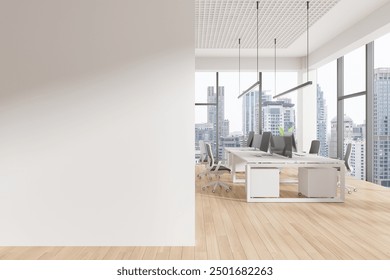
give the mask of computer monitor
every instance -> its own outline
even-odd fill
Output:
[[[285,149],[285,144],[284,137],[282,136],[276,135],[272,135],[270,142],[271,143],[271,147],[270,149],[271,153],[276,154],[283,155],[284,147]]]
[[[287,157],[292,157],[292,136],[272,136],[271,139],[271,153],[277,154],[280,155]]]
[[[261,142],[262,138],[262,135],[258,134],[254,134],[252,145],[252,147],[256,149],[260,149]]]
[[[264,152],[268,152],[270,143],[270,141],[272,134],[271,132],[263,132],[260,145],[260,150]]]
[[[247,143],[247,147],[253,147],[252,144],[253,146],[254,131],[250,131],[248,134]]]
[[[294,133],[286,133],[285,136],[291,136],[292,142],[292,152],[297,152],[297,148],[295,138]]]
[[[293,144],[293,137],[291,136],[283,136],[284,140],[284,145],[283,156],[287,157],[292,158]]]

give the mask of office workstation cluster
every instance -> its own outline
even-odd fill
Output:
[[[200,143],[207,146],[204,158],[209,158],[204,175],[214,175],[219,178],[219,173],[231,173],[231,184],[245,184],[246,202],[344,202],[345,196],[345,164],[344,160],[335,159],[319,156],[319,141],[313,139],[309,152],[297,152],[294,134],[279,136],[266,131],[259,135],[251,131],[246,141],[247,147],[225,148],[227,163],[222,165],[221,161],[216,163],[211,151],[210,144]],[[213,186],[212,193],[219,186],[227,191],[232,191],[232,187],[218,179],[210,182],[201,189],[205,190],[208,186]],[[280,184],[293,185],[296,197],[281,197]],[[285,179],[280,179],[280,175],[283,169],[297,169],[297,176]]]

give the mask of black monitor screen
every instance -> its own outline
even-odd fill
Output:
[[[292,157],[292,136],[272,136],[271,139],[271,152],[277,154],[287,157]]]
[[[285,156],[291,158],[292,158],[293,144],[293,137],[291,136],[284,136],[285,148],[284,146],[283,156]]]
[[[261,142],[262,136],[258,134],[254,134],[253,142],[252,143],[252,147],[256,149],[260,149]]]
[[[260,146],[260,150],[264,152],[268,152],[270,141],[271,136],[272,136],[271,132],[263,132]]]
[[[271,152],[276,154],[283,155],[284,146],[285,146],[284,140],[283,136],[274,136],[274,134],[271,138]]]

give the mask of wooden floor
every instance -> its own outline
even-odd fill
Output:
[[[370,183],[350,179],[346,182],[358,187],[358,191],[347,195],[345,203],[245,203],[244,198],[244,185],[232,185],[232,191],[227,193],[219,188],[214,194],[210,190],[202,191],[201,186],[206,183],[207,179],[196,180],[196,247],[0,247],[0,259],[74,259],[78,260],[123,259],[306,259],[390,259],[390,190]],[[282,192],[282,196],[296,196],[296,188],[287,186]],[[229,182],[229,177],[221,177],[224,181]],[[197,166],[196,173],[201,169]]]

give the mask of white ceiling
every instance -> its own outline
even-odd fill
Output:
[[[256,0],[195,0],[195,25],[196,57],[230,57],[238,55],[238,39],[241,38],[241,56],[255,56],[257,51],[256,28],[257,18],[259,23],[258,35],[259,55],[265,57],[274,55],[274,38],[277,38],[277,46],[278,56],[301,57],[306,55],[307,31],[306,33],[307,17],[306,0],[259,0],[259,10],[256,9]],[[367,17],[390,0],[310,0],[309,5],[309,49],[310,53],[333,39]]]

